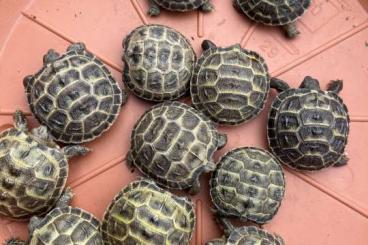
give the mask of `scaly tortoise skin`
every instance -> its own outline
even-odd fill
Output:
[[[244,49],[238,44],[225,48],[216,47],[211,41],[205,40],[202,44],[204,52],[198,61],[194,70],[191,82],[190,89],[193,105],[216,123],[230,125],[236,125],[247,121],[256,117],[263,110],[270,88],[270,79],[267,66],[263,58],[255,52]]]
[[[215,208],[216,216],[222,217],[238,218],[245,221],[252,221],[258,224],[264,224],[271,220],[276,214],[281,204],[284,195],[285,187],[285,181],[283,171],[276,158],[270,153],[261,149],[250,147],[244,147],[235,149],[229,152],[222,157],[217,165],[216,169],[212,174],[210,183],[211,187],[210,194]]]
[[[342,99],[337,95],[342,89],[344,83],[340,80],[332,81],[328,86],[327,91],[321,91],[318,80],[306,76],[299,88],[293,89],[288,86],[284,81],[274,78],[271,83],[271,87],[276,88],[280,93],[276,98],[272,104],[269,116],[268,129],[268,139],[269,145],[272,151],[282,163],[294,169],[309,171],[317,170],[331,166],[341,166],[347,164],[348,159],[345,154],[345,147],[347,143],[349,132],[349,119],[348,110]]]
[[[64,55],[60,55],[51,48],[43,59],[44,65],[42,69],[34,75],[27,76],[24,81],[27,97],[31,110],[41,124],[47,126],[51,133],[57,141],[76,144],[93,140],[107,130],[113,124],[117,117],[122,105],[126,102],[127,96],[125,92],[121,90],[109,71],[103,63],[91,53],[87,51],[83,43],[76,43],[70,45]]]
[[[257,22],[262,23],[266,25],[277,26],[282,26],[284,30],[287,37],[291,38],[295,38],[300,33],[297,28],[296,23],[297,19],[301,17],[310,6],[311,4],[311,0],[280,0],[276,1],[272,0],[234,0],[234,6],[241,12],[247,15],[251,19]]]
[[[160,244],[175,245],[184,245],[190,242],[195,224],[195,214],[192,202],[187,198],[183,197],[179,197],[158,187],[152,180],[142,179],[131,183],[118,194],[113,200],[105,213],[102,225],[102,234],[105,245],[118,244],[162,245]]]
[[[270,233],[265,230],[259,228],[254,226],[242,227],[235,228],[230,222],[226,220],[222,223],[224,223],[224,228],[225,238],[217,239],[207,242],[206,245],[285,245],[284,240],[279,235]]]
[[[68,175],[68,158],[77,155],[82,155],[89,151],[87,148],[79,146],[67,146],[61,149],[58,145],[53,142],[48,133],[46,127],[41,126],[32,130],[32,132],[28,132],[27,122],[25,116],[21,111],[17,111],[14,115],[14,120],[15,128],[10,128],[4,131],[0,135],[0,215],[6,216],[15,219],[27,219],[34,215],[46,213],[59,202],[71,198],[71,191],[67,188],[64,192],[64,189]]]
[[[100,232],[100,221],[87,211],[81,209],[68,206],[61,206],[63,207],[58,207],[52,210],[43,218],[33,217],[30,222],[29,227],[30,238],[26,241],[23,241],[15,239],[10,239],[5,245],[103,245],[102,236]]]
[[[193,68],[196,60],[196,56],[190,43],[183,35],[174,29],[161,25],[145,25],[137,28],[129,34],[123,43],[125,51],[123,57],[125,65],[123,77],[126,85],[134,94],[141,98],[146,100],[160,102],[168,100],[174,100],[186,94],[189,88],[189,84]]]
[[[210,120],[190,106],[179,102],[165,102],[151,108],[140,118],[134,127],[131,137],[131,147],[128,156],[128,164],[132,167],[136,167],[146,176],[153,179],[160,185],[167,188],[189,190],[190,194],[194,194],[198,193],[200,188],[199,177],[204,172],[209,172],[215,169],[215,165],[212,161],[212,156],[217,149],[223,147],[226,143],[226,135],[219,134]]]
[[[211,12],[214,8],[214,7],[210,2],[210,0],[149,0],[150,4],[150,9],[149,7],[148,14],[151,16],[156,16],[160,15],[160,8],[163,8],[170,11],[183,12],[192,11],[198,9],[202,11],[203,12]]]

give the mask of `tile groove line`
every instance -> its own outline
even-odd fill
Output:
[[[328,196],[349,208],[365,218],[368,219],[368,215],[367,211],[355,203],[353,204],[350,203],[351,201],[344,197],[343,197],[339,194],[338,193],[327,188],[323,185],[315,181],[315,180],[308,176],[304,174],[302,174],[290,169],[288,169],[288,171],[310,185],[322,192],[326,195]]]
[[[32,22],[42,27],[48,31],[52,33],[58,37],[69,43],[72,43],[77,42],[71,38],[68,37],[60,32],[56,30],[44,23],[40,21],[35,18],[37,16],[29,15],[28,13],[22,12],[21,14],[26,18]],[[118,65],[110,61],[102,56],[97,54],[97,53],[87,49],[89,51],[94,54],[106,64],[117,71],[121,73],[122,72],[122,68]]]
[[[326,51],[346,40],[358,33],[364,30],[368,27],[368,22],[366,19],[365,21],[353,28],[341,34],[333,39],[322,45],[302,56],[297,58],[288,64],[284,65],[283,67],[271,72],[272,76],[279,76],[304,63],[309,60]]]

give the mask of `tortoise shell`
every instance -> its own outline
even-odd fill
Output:
[[[268,68],[263,58],[255,52],[243,49],[239,44],[224,48],[213,46],[204,51],[197,63],[193,73],[190,89],[193,105],[215,122],[221,124],[236,125],[256,117],[264,107],[270,87],[270,80],[268,72]]]
[[[189,83],[196,58],[195,54],[188,40],[179,32],[169,27],[160,25],[146,25],[137,28],[128,35],[123,44],[125,51],[123,57],[125,65],[123,77],[128,88],[136,95],[141,98],[152,101],[157,101],[174,100],[184,95],[187,91],[189,87]]]
[[[277,1],[261,0],[251,0],[253,1],[245,0],[235,0],[235,5],[251,19],[255,21],[263,23],[263,24],[276,26],[277,25],[283,25],[294,22],[298,17],[302,16],[305,12],[310,6],[312,0],[281,0]]]
[[[212,171],[215,167],[212,161],[212,157],[215,151],[226,143],[226,136],[218,133],[214,127],[212,122],[202,114],[191,107],[185,104],[178,102],[165,102],[149,109],[138,121],[134,127],[131,137],[131,146],[128,158],[129,164],[138,168],[144,175],[153,179],[161,186],[174,189],[189,189],[195,195],[199,190],[199,177],[204,172]]]
[[[67,207],[57,208],[54,209],[44,217],[31,233],[30,238],[27,244],[32,245],[46,244],[79,245],[102,245],[103,243],[101,234],[99,230],[100,228],[100,222],[91,214],[79,208],[75,208],[68,206]]]
[[[34,75],[25,77],[24,81],[27,97],[31,110],[41,124],[46,125],[56,140],[65,143],[78,143],[90,141],[99,136],[111,126],[117,118],[119,112],[122,104],[126,102],[126,94],[121,90],[109,71],[103,63],[96,57],[85,49],[85,45],[81,43],[77,43],[69,46],[66,53],[61,56],[53,50],[49,50],[44,57],[44,65],[42,69]]]
[[[222,217],[232,217],[255,222],[262,225],[272,219],[277,212],[280,206],[284,195],[285,187],[285,181],[283,171],[276,158],[271,154],[264,150],[251,147],[244,147],[232,150],[222,157],[212,175],[210,183],[211,187],[210,194],[218,215]]]
[[[234,229],[226,240],[226,242],[222,239],[214,240],[206,243],[206,245],[247,245],[245,244],[254,245],[280,245],[284,245],[285,244],[283,240],[279,235],[270,233],[265,230],[253,226],[243,227],[245,226]]]
[[[311,171],[325,168],[346,160],[344,154],[349,132],[349,119],[348,110],[342,99],[334,91],[322,91],[318,88],[312,88],[302,87],[294,89],[289,88],[279,94],[273,101],[269,115],[268,130],[268,139],[269,145],[272,151],[282,163],[294,169]],[[311,79],[309,76],[305,79]]]
[[[177,196],[160,188],[151,180],[142,179],[131,183],[116,196],[105,213],[102,225],[102,236],[105,244],[124,244],[159,245],[163,244],[174,245],[189,244],[195,224],[195,214],[192,202],[186,198]]]
[[[10,128],[0,133],[0,214],[9,217],[16,219],[25,219],[36,214],[45,213],[55,205],[62,193],[65,186],[68,174],[68,162],[66,157],[62,150],[59,146],[51,142],[47,144],[30,133],[24,131],[19,128]]]
[[[202,7],[206,4],[210,4],[209,3],[210,0],[153,0],[157,5],[168,10],[172,11],[176,11],[183,12],[190,11],[198,9]]]

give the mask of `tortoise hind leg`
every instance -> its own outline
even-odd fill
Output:
[[[19,130],[24,132],[28,131],[28,125],[27,120],[23,112],[19,110],[16,110],[13,117],[15,128]]]
[[[289,89],[290,88],[288,84],[282,80],[274,77],[272,77],[270,83],[271,88],[275,89],[279,92],[282,92]]]
[[[201,11],[204,12],[210,12],[214,10],[214,7],[212,3],[211,4],[209,0],[205,2],[200,8]]]
[[[10,239],[6,241],[5,241],[4,245],[24,245],[27,243],[24,241],[16,238],[12,238]]]
[[[154,0],[150,0],[149,2],[149,6],[148,15],[152,16],[156,16],[160,15],[160,7],[156,2],[155,4]]]
[[[337,167],[341,167],[347,165],[347,164],[349,160],[349,159],[345,154],[332,166]]]
[[[336,94],[338,94],[343,88],[343,81],[341,80],[335,80],[331,81],[328,85],[328,86],[327,90]]]
[[[60,56],[60,54],[55,51],[56,50],[51,49],[46,53],[47,54],[43,56],[43,64],[46,65],[53,62],[59,58]]]
[[[297,22],[292,22],[290,23],[282,26],[282,27],[284,31],[286,36],[291,39],[294,38],[300,34],[300,33],[297,28],[296,23]]]

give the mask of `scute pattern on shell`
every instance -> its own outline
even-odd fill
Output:
[[[160,25],[146,25],[137,28],[132,32],[128,36],[124,42],[125,52],[123,58],[125,64],[124,73],[124,80],[129,89],[133,91],[138,96],[146,100],[155,101],[173,100],[182,96],[187,92],[196,57],[189,41],[181,34],[172,28]]]
[[[131,147],[129,156],[131,163],[135,166],[145,175],[153,179],[159,184],[165,187],[176,189],[186,189],[191,187],[198,178],[200,174],[204,172],[207,164],[212,162],[212,157],[218,146],[218,133],[214,127],[212,122],[201,113],[188,105],[178,102],[165,102],[151,108],[137,122],[133,130],[131,138]]]
[[[195,215],[193,205],[189,199],[177,196],[160,188],[151,180],[142,179],[131,183],[116,196],[105,213],[102,225],[102,234],[105,245],[116,244],[127,244],[156,245],[167,244],[174,245],[189,244],[195,224]]]
[[[189,11],[197,9],[203,5],[204,3],[208,1],[209,0],[154,0],[158,5],[166,9],[173,11],[178,11],[182,12]]]
[[[53,210],[44,218],[31,235],[29,244],[32,245],[46,244],[65,245],[83,244],[88,245],[102,245],[103,243],[101,233],[99,232],[100,226],[100,222],[89,213],[79,208],[64,207],[62,208],[57,208]]]
[[[210,48],[203,53],[194,70],[190,88],[194,106],[216,122],[221,124],[236,125],[256,117],[264,107],[270,87],[270,81],[268,72],[268,68],[263,58],[259,56],[256,52],[246,50],[241,48],[239,44],[226,48]]]
[[[309,7],[311,3],[311,0],[280,0],[276,1],[272,0],[235,0],[237,4],[246,15],[253,20],[269,25],[284,25],[295,21],[298,17],[302,16]]]
[[[254,226],[250,226],[248,227],[240,227],[233,231],[227,241],[226,245],[237,245],[252,244],[273,245],[283,245],[285,244],[283,240],[280,236],[273,234],[270,233],[262,229],[260,229]]]
[[[277,213],[284,195],[285,187],[285,181],[283,172],[281,167],[274,156],[265,150],[249,147],[245,147],[232,150],[222,157],[211,177],[211,187],[210,194],[219,216],[239,218],[245,220],[250,220],[260,224],[266,223]]]
[[[78,50],[68,48],[67,52],[56,60],[47,64],[36,74],[30,78],[25,78],[24,84],[26,89],[27,98],[30,105],[31,110],[41,124],[46,125],[56,140],[66,143],[78,143],[90,141],[99,136],[111,126],[116,119],[120,110],[122,103],[127,99],[107,68],[97,57],[85,50]]]
[[[36,214],[41,214],[47,212],[57,201],[61,195],[67,179],[68,171],[67,159],[58,146],[50,147],[37,141],[25,132],[13,128],[3,131],[0,136],[0,214],[10,217],[24,219]]]
[[[292,168],[303,170],[318,170],[333,165],[343,156],[347,142],[349,131],[349,121],[348,110],[341,98],[334,93],[329,92],[305,89],[289,89],[279,94],[276,98],[272,105],[269,117],[268,130],[268,138],[270,147],[274,154],[279,158],[281,162]]]

